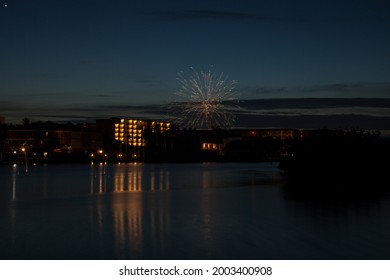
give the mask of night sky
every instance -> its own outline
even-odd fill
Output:
[[[117,0],[110,1],[94,0],[28,0],[0,0],[0,116],[5,117],[7,122],[20,123],[25,116],[33,120],[87,120],[117,116],[159,117],[165,114],[160,106],[176,99],[174,93],[181,86],[176,77],[180,71],[189,72],[190,67],[203,71],[223,72],[228,79],[239,81],[236,88],[242,102],[237,126],[294,126],[298,127],[349,126],[377,129],[390,129],[390,0],[331,0],[325,1],[251,0],[145,1]]]

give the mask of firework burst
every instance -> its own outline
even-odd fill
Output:
[[[175,94],[178,98],[171,106],[174,117],[178,123],[184,127],[198,128],[203,129],[209,129],[219,127],[223,128],[232,126],[235,122],[235,117],[231,109],[236,106],[236,100],[235,98],[237,94],[235,90],[236,81],[229,81],[225,78],[223,73],[217,74],[209,70],[208,72],[197,72],[192,68],[192,75],[187,79],[183,77],[182,73],[179,73],[178,77],[181,87]]]

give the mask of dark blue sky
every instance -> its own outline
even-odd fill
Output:
[[[386,0],[330,0],[326,1],[250,0],[233,1],[229,0],[167,1],[147,0],[143,1],[119,0],[108,1],[96,0],[37,0],[33,1],[1,0],[0,15],[0,115],[14,122],[26,117],[36,120],[46,120],[77,119],[131,114],[135,106],[140,113],[145,106],[162,104],[174,100],[174,93],[180,86],[177,80],[177,73],[193,67],[200,71],[212,68],[215,72],[224,72],[229,79],[236,80],[240,99],[329,98],[390,98],[390,2]],[[390,118],[390,108],[384,107],[382,111],[387,111]]]

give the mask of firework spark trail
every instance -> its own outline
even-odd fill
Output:
[[[178,79],[181,84],[181,88],[175,93],[179,98],[174,104],[171,104],[172,111],[176,117],[180,125],[195,128],[205,128],[210,129],[214,127],[231,127],[235,121],[235,116],[229,109],[233,106],[235,98],[237,94],[234,88],[236,81],[227,81],[222,73],[218,75],[211,71],[199,73],[192,69],[193,73],[188,80],[179,73]]]

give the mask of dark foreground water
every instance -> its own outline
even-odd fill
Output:
[[[23,166],[0,166],[0,259],[7,259],[390,259],[390,197],[387,191],[369,191],[357,194],[339,194],[335,191],[318,192],[314,191],[319,183],[314,181],[303,189],[296,183],[292,185],[281,176],[275,164],[259,163],[253,164],[134,164],[30,166],[27,174]],[[373,187],[368,181],[367,190]]]

